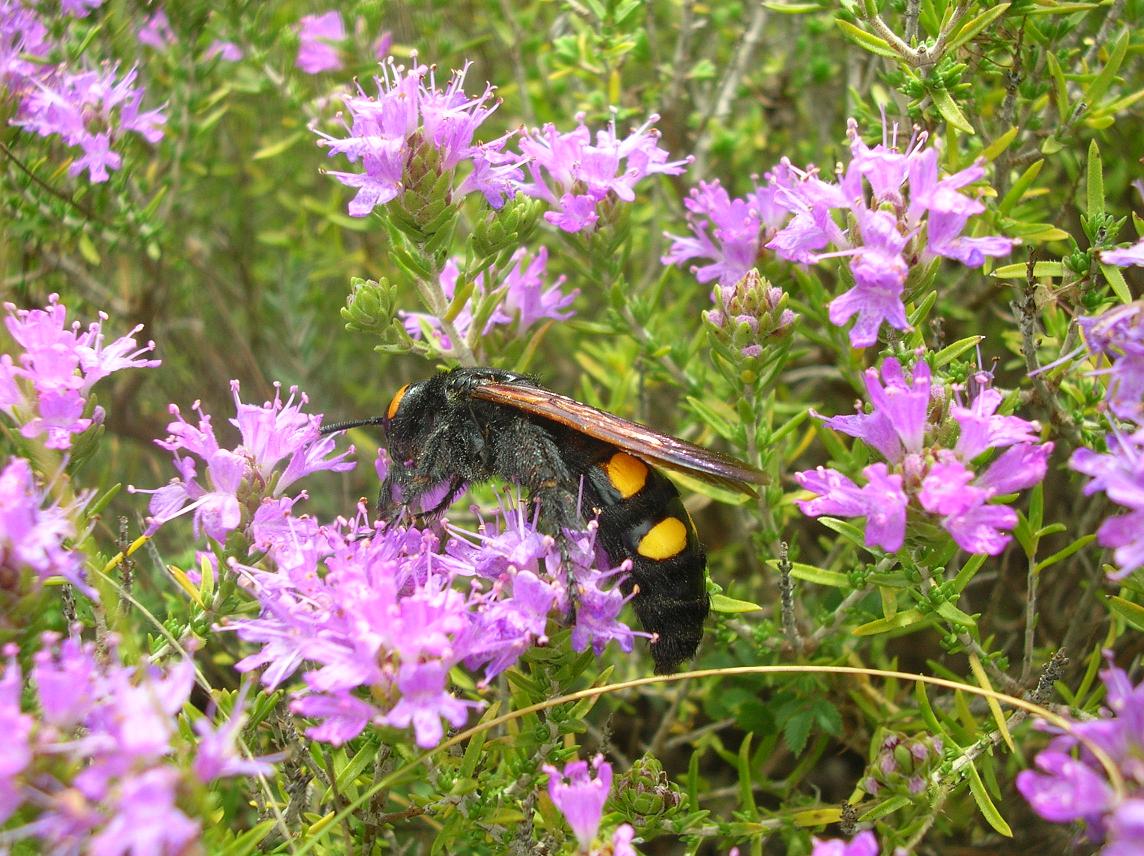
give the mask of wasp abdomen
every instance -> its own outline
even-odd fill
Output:
[[[710,610],[705,578],[706,556],[692,522],[673,483],[659,471],[621,450],[610,448],[584,473],[585,490],[594,507],[600,508],[598,540],[614,565],[630,558],[633,569],[622,585],[627,594],[638,585],[639,591],[632,603],[644,629],[659,636],[650,648],[659,673],[673,671],[682,660],[692,657],[701,639],[703,622]]]

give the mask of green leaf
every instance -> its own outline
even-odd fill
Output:
[[[1116,74],[1126,55],[1129,43],[1129,29],[1125,28],[1122,32],[1110,51],[1108,61],[1097,77],[1093,80],[1084,93],[1083,100],[1090,105],[1094,105],[1098,103],[1115,79]]]
[[[986,338],[982,335],[976,335],[963,338],[941,349],[933,358],[934,368],[941,368],[954,360],[962,354],[970,350]]]
[[[813,722],[809,712],[799,712],[787,719],[783,726],[783,735],[785,743],[793,755],[797,756],[801,754],[807,743]]]
[[[930,90],[930,94],[936,108],[946,122],[966,134],[973,135],[976,131],[966,118],[948,91],[943,87]]]
[[[844,35],[866,50],[879,56],[890,58],[900,58],[899,54],[887,41],[864,30],[844,20],[835,18],[835,23],[842,31]]]
[[[710,599],[710,607],[713,612],[727,614],[738,614],[759,611],[763,611],[764,607],[754,603],[742,600],[731,598],[721,594],[715,594]]]
[[[235,840],[227,844],[223,849],[216,851],[220,856],[247,856],[255,851],[257,847],[276,824],[278,820],[271,818],[255,825],[255,826],[239,835]]]
[[[855,525],[836,518],[826,517],[817,518],[821,524],[836,532],[859,547],[868,550],[866,546],[863,531]]]
[[[787,3],[765,2],[761,4],[769,10],[781,14],[803,14],[813,12],[821,11],[824,7],[815,3]]]
[[[1019,126],[1013,126],[1007,131],[998,137],[989,145],[982,150],[979,156],[988,162],[993,161],[1008,148],[1017,135],[1019,130]]]
[[[859,816],[859,821],[865,823],[876,821],[912,804],[913,800],[909,797],[903,795],[893,797],[877,804],[872,808]]]
[[[466,747],[458,773],[460,779],[471,779],[474,775],[482,757],[482,749],[489,731],[485,729],[480,731],[472,737]],[[481,716],[480,722],[489,721],[498,715],[501,701],[497,700],[491,703]]]
[[[1044,159],[1039,159],[1026,168],[1014,183],[998,204],[998,211],[1002,214],[1008,215],[1011,210],[1022,198],[1039,174],[1045,163]]]
[[[994,804],[989,796],[977,770],[971,761],[965,768],[970,791],[983,816],[990,826],[1003,836],[1011,838],[1013,834],[1011,829]]]
[[[878,619],[856,627],[851,631],[854,636],[873,636],[897,630],[927,621],[927,617],[916,609],[910,609],[896,614],[890,618]]]
[[[1061,123],[1067,121],[1069,101],[1067,83],[1058,59],[1052,51],[1047,51],[1045,55],[1050,73],[1054,84],[1054,89],[1058,118]]]
[[[972,39],[984,29],[1007,11],[1011,4],[1004,3],[990,9],[965,23],[957,33],[946,43],[946,50],[951,52]]]
[[[970,615],[961,610],[949,602],[943,602],[935,608],[935,612],[943,618],[957,625],[972,629],[976,627],[976,620]]]
[[[812,583],[837,588],[851,588],[851,583],[848,576],[838,572],[826,570],[812,565],[800,563],[793,563],[791,573],[793,578]],[[766,564],[777,568],[778,560],[771,560]]]
[[[1106,603],[1111,611],[1131,626],[1138,631],[1144,631],[1144,607],[1119,596],[1110,596],[1106,598]]]
[[[308,135],[306,132],[299,131],[289,135],[282,139],[269,144],[257,150],[250,158],[256,161],[271,158],[283,153],[304,137]]]
[[[1027,276],[1028,267],[1027,263],[1016,263],[1000,267],[993,271],[992,276],[999,279],[1023,279]],[[1064,276],[1063,262],[1045,261],[1040,261],[1034,263],[1033,272],[1034,277],[1042,277],[1046,276],[1059,278]]]
[[[944,735],[944,731],[937,717],[929,700],[926,685],[921,681],[914,681],[915,699],[918,705],[918,710],[930,731],[934,735]]]
[[[970,557],[965,563],[952,582],[952,587],[954,591],[959,593],[963,591],[968,584],[984,564],[987,557],[985,554],[977,554]]]
[[[1102,160],[1098,145],[1094,139],[1090,143],[1088,152],[1086,190],[1086,212],[1090,218],[1099,213],[1103,213],[1105,209]]]
[[[1008,728],[1004,714],[997,699],[987,696],[986,701],[992,716],[1002,738],[1012,753],[1017,752]],[[969,657],[970,666],[976,680],[984,690],[994,691],[978,655],[970,652]]]
[[[739,808],[750,820],[759,820],[759,813],[754,798],[750,760],[750,750],[753,734],[748,732],[743,739],[740,745],[737,758],[737,763],[739,782]]]
[[[1131,291],[1125,280],[1121,271],[1117,266],[1100,262],[1099,265],[1101,270],[1117,298],[1124,304],[1131,303],[1132,299]]]
[[[1035,565],[1035,572],[1039,573],[1049,567],[1069,557],[1092,542],[1097,536],[1091,533],[1082,536],[1064,548],[1044,559]]]

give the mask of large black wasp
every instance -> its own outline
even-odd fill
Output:
[[[613,565],[630,558],[633,569],[622,585],[626,595],[639,586],[632,603],[644,629],[654,634],[651,649],[657,673],[670,672],[695,653],[710,606],[705,583],[706,554],[673,482],[646,462],[689,473],[723,486],[754,495],[747,483],[765,483],[763,472],[730,457],[663,434],[543,388],[530,376],[491,368],[457,368],[405,386],[394,395],[383,417],[329,425],[323,434],[369,424],[382,424],[392,467],[381,491],[379,513],[385,518],[417,508],[417,516],[430,519],[444,512],[469,483],[497,477],[523,487],[539,508],[541,526],[558,535],[565,528],[580,528],[586,518],[598,517],[598,542]]]

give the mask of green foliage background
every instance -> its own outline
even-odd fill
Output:
[[[763,607],[736,614],[729,600],[713,622],[696,668],[795,663],[901,668],[1029,694],[1053,650],[1066,649],[1054,699],[1077,711],[1097,705],[1099,649],[1113,644],[1127,660],[1138,651],[1144,592],[1131,580],[1120,590],[1105,583],[1101,552],[1085,537],[1110,510],[1061,468],[1072,448],[1103,436],[1097,382],[1076,375],[1034,387],[1014,303],[1031,300],[1043,330],[1033,348],[1045,364],[1077,342],[1068,320],[1141,292],[1137,273],[1120,280],[1093,262],[1089,248],[1136,239],[1138,220],[1111,236],[1106,223],[1142,209],[1130,182],[1141,176],[1141,2],[894,3],[584,2],[363,2],[338,5],[353,30],[343,71],[307,76],[294,67],[299,16],[324,10],[301,2],[171,3],[166,9],[179,40],[164,53],[141,48],[133,37],[150,7],[113,0],[90,22],[73,22],[67,44],[76,55],[139,63],[149,106],[166,102],[167,137],[153,149],[138,141],[106,185],[69,180],[60,147],[0,124],[0,270],[6,300],[37,307],[58,291],[77,319],[108,311],[117,331],[142,322],[164,362],[161,370],[126,373],[101,387],[106,439],[81,473],[90,486],[157,485],[170,479],[169,459],[150,444],[166,433],[167,404],[200,401],[221,426],[235,377],[247,401],[271,398],[273,381],[299,385],[331,420],[380,414],[395,389],[436,369],[422,358],[374,352],[375,338],[345,332],[339,315],[353,277],[394,282],[401,307],[420,310],[378,219],[347,216],[348,191],[321,172],[328,163],[312,128],[335,126],[339,90],[376,69],[370,45],[383,30],[393,34],[393,54],[437,64],[439,80],[470,59],[469,92],[493,81],[503,102],[482,135],[550,122],[567,131],[579,112],[598,128],[615,112],[621,132],[657,112],[665,149],[697,158],[685,175],[645,185],[630,212],[630,242],[619,265],[586,264],[552,231],[540,235],[552,252],[549,268],[580,289],[576,320],[546,329],[534,341],[489,343],[490,363],[538,371],[550,387],[670,432],[753,456],[777,474],[760,507],[733,507],[696,493],[688,502],[711,553],[710,575],[726,596]],[[1041,739],[1019,716],[1010,720],[1018,753],[1009,752],[984,701],[942,689],[918,694],[908,683],[808,674],[792,677],[729,676],[622,691],[522,718],[459,754],[444,751],[373,797],[368,812],[314,827],[415,753],[374,733],[339,751],[312,749],[316,763],[288,765],[271,798],[287,803],[286,781],[311,775],[316,786],[296,833],[320,852],[389,852],[410,841],[444,852],[523,852],[569,845],[537,778],[537,757],[607,751],[624,777],[608,810],[636,825],[646,851],[803,852],[848,799],[885,845],[944,853],[955,844],[1007,852],[1062,851],[1073,832],[1037,821],[1011,784]],[[955,554],[920,556],[916,567],[880,565],[847,523],[827,528],[798,514],[789,473],[821,463],[856,462],[858,453],[812,425],[805,412],[848,413],[876,350],[856,353],[825,319],[825,303],[842,289],[835,274],[763,260],[761,267],[804,317],[772,399],[743,397],[734,372],[710,359],[701,317],[710,293],[686,271],[661,266],[665,231],[684,232],[682,198],[697,181],[717,178],[736,196],[782,157],[830,171],[845,156],[848,116],[872,139],[881,114],[941,136],[948,172],[986,156],[995,193],[983,230],[1023,238],[1009,265],[990,271],[941,268],[933,305],[915,304],[925,341],[936,348],[981,335],[986,362],[997,357],[999,384],[1021,396],[1022,414],[1040,419],[1058,445],[1052,475],[1024,509],[1017,543],[1002,557],[980,561]],[[500,685],[501,713],[588,685],[648,674],[648,657],[571,658],[558,637]],[[858,787],[885,734],[944,735],[947,750],[925,793],[862,796]],[[168,533],[136,570],[135,594],[177,637],[191,630],[207,637],[222,608],[190,605],[163,568],[188,563],[190,548]],[[344,479],[316,478],[310,488],[314,513],[336,514],[377,489],[368,465]],[[783,633],[776,569],[779,540],[790,544],[800,642]],[[230,637],[210,640],[209,674],[215,687],[234,689],[237,647]],[[284,727],[264,698],[248,737],[254,749],[281,746]],[[119,513],[136,525],[143,502],[121,494],[96,534],[113,554]],[[248,55],[236,65],[203,58],[216,36],[240,43]],[[237,827],[255,817],[239,798],[219,796],[218,809]],[[245,848],[225,824],[211,831],[219,850]],[[949,355],[952,374],[972,366],[971,353]],[[364,463],[377,436],[354,434]],[[137,616],[119,622],[144,634]]]

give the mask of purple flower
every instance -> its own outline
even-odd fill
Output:
[[[351,216],[362,217],[414,186],[437,181],[437,176],[407,174],[407,169],[426,145],[437,150],[440,160],[438,167],[441,173],[452,172],[465,160],[473,164],[471,174],[455,189],[458,195],[479,191],[495,209],[501,207],[506,196],[513,193],[512,182],[520,174],[514,159],[502,153],[507,136],[485,143],[474,143],[476,131],[499,104],[491,101],[495,89],[488,85],[481,96],[471,99],[462,91],[468,66],[455,74],[446,90],[438,89],[432,68],[418,64],[407,71],[391,59],[382,64],[383,77],[375,78],[378,90],[377,98],[367,96],[359,86],[358,94],[344,99],[351,121],[345,125],[348,135],[342,139],[319,131],[319,145],[329,147],[329,156],[343,155],[353,164],[360,164],[362,172],[328,172],[340,182],[359,191],[348,207]]]
[[[153,666],[132,667],[124,664],[114,643],[97,654],[95,644],[45,633],[42,649],[35,653],[29,683],[39,707],[34,717],[21,709],[21,682],[13,645],[5,651],[10,663],[0,679],[0,726],[5,734],[0,744],[0,823],[20,806],[28,816],[23,826],[6,831],[6,843],[35,838],[45,851],[103,854],[140,853],[181,853],[193,849],[200,836],[200,826],[175,805],[197,788],[197,778],[178,761],[185,747],[176,718],[189,697],[195,670],[189,661],[180,661],[164,672]],[[202,727],[195,772],[209,771],[209,776],[247,774],[265,769],[264,758],[245,762],[235,758],[230,744],[233,733],[225,728],[216,733]],[[236,723],[241,718],[241,701],[235,710]]]
[[[866,544],[893,551],[904,544],[907,508],[913,499],[923,511],[935,516],[959,546],[970,552],[996,555],[1003,551],[1017,522],[1016,511],[992,501],[993,497],[1030,488],[1044,478],[1053,443],[1037,444],[1037,424],[1017,417],[996,415],[1003,396],[989,386],[991,375],[980,371],[974,379],[975,396],[967,406],[948,403],[948,415],[942,413],[947,403],[942,389],[933,385],[930,367],[920,358],[908,380],[897,358],[888,358],[883,364],[880,383],[877,370],[867,369],[866,382],[871,411],[824,419],[825,426],[860,439],[883,456],[890,466],[878,462],[863,469],[867,484],[860,487],[839,471],[821,468],[794,474],[800,485],[818,496],[797,503],[807,516],[867,517]],[[980,456],[994,449],[1005,450],[978,474]],[[959,432],[953,449],[943,447],[935,438],[948,437],[955,422]]]
[[[461,727],[467,719],[468,708],[479,707],[484,703],[457,699],[446,690],[446,669],[441,662],[405,663],[398,672],[396,683],[401,698],[384,719],[388,724],[398,727],[407,727],[412,723],[415,732],[417,745],[423,748],[430,748],[437,745],[443,737],[441,722],[442,717],[455,727]]]
[[[192,768],[195,775],[204,783],[223,777],[267,775],[273,771],[273,763],[282,757],[244,758],[236,744],[245,720],[244,711],[246,692],[245,685],[236,699],[228,721],[214,728],[206,717],[193,723],[198,736],[195,759]]]
[[[298,25],[300,41],[299,51],[296,60],[296,67],[311,75],[333,70],[340,70],[343,66],[338,45],[346,40],[346,32],[342,16],[338,11],[332,10],[322,14],[302,16]]]
[[[244,521],[244,508],[264,498],[278,498],[298,479],[323,469],[341,473],[353,467],[346,459],[351,450],[332,457],[335,440],[320,435],[320,416],[305,414],[302,409],[309,399],[292,386],[287,402],[280,401],[281,385],[275,384],[275,400],[256,406],[241,402],[237,380],[231,386],[238,417],[229,421],[240,431],[240,444],[232,450],[220,449],[210,419],[195,402],[194,408],[200,418],[196,427],[185,420],[176,404],[169,407],[175,420],[168,424],[169,437],[155,444],[171,452],[180,477],[157,491],[129,487],[132,492],[151,493],[150,511],[154,528],[187,510],[193,509],[196,535],[201,531],[220,542]],[[205,465],[205,485],[198,473],[196,457]],[[194,458],[181,454],[188,451]]]
[[[458,665],[484,670],[484,683],[514,664],[530,646],[546,643],[549,615],[566,613],[568,601],[560,550],[554,538],[539,533],[522,506],[508,507],[474,533],[445,526],[449,539],[444,548],[434,533],[365,523],[364,515],[330,524],[292,515],[292,500],[264,501],[250,528],[254,549],[265,554],[264,566],[233,564],[260,606],[259,616],[232,620],[224,626],[260,649],[237,664],[240,672],[265,667],[261,682],[272,689],[301,669],[305,688],[294,693],[292,710],[320,721],[306,732],[315,739],[338,743],[354,738],[372,722],[413,728],[418,746],[433,746],[444,736],[444,722],[460,728],[476,703],[457,696],[449,687],[449,670]],[[574,577],[581,586],[592,577],[595,552],[594,533],[569,533]],[[623,630],[612,613],[594,605],[585,612],[585,622],[592,621],[588,642],[602,649],[602,636],[624,642]]]
[[[1099,258],[1105,263],[1120,266],[1144,266],[1144,239],[1128,247],[1109,250],[1102,250]]]
[[[879,846],[873,832],[867,830],[860,833],[848,842],[842,839],[822,839],[814,838],[811,856],[879,856]]]
[[[7,646],[4,652],[7,662],[3,674],[0,678],[0,731],[5,737],[0,743],[0,826],[4,823],[24,800],[16,779],[32,762],[32,747],[30,742],[34,721],[30,715],[22,712],[20,707],[22,684],[21,669],[16,661],[16,646]]]
[[[22,458],[11,458],[0,474],[0,554],[3,558],[3,574],[30,571],[42,580],[61,575],[90,597],[97,600],[98,595],[84,580],[83,562],[80,554],[62,545],[75,537],[75,531],[70,514],[57,505],[45,502],[46,497],[36,485],[30,464]],[[3,587],[10,587],[13,581],[3,581]]]
[[[244,56],[244,52],[240,46],[233,42],[215,39],[208,47],[204,55],[204,59],[209,60],[217,57],[220,61],[232,63],[242,60]]]
[[[985,211],[984,205],[959,191],[985,175],[981,163],[939,180],[937,148],[925,149],[926,135],[921,133],[908,143],[904,152],[897,148],[896,125],[891,135],[883,127],[883,142],[871,148],[859,137],[856,122],[850,119],[851,161],[840,173],[837,185],[820,180],[813,166],[802,172],[784,161],[782,172],[772,177],[774,203],[795,215],[766,245],[782,258],[807,265],[836,257],[849,257],[854,286],[830,304],[830,321],[841,325],[857,314],[858,320],[849,333],[852,347],[873,346],[883,322],[899,330],[909,330],[902,295],[911,266],[934,257],[946,257],[971,267],[981,267],[986,257],[1007,255],[1017,241],[1001,237],[966,237],[962,234],[970,218]],[[838,225],[835,218],[857,222],[857,234]],[[818,252],[833,243],[833,252]]]
[[[1109,376],[1107,396],[1109,408],[1116,417],[1144,424],[1144,302],[1137,301],[1129,304],[1115,307],[1099,316],[1079,318],[1079,323],[1084,333],[1087,344],[1092,353],[1107,358],[1112,365],[1093,374]]]
[[[179,777],[176,770],[161,767],[146,771],[140,775],[125,777],[111,807],[112,815],[108,823],[89,842],[86,851],[94,856],[118,856],[122,854],[161,853],[180,853],[199,837],[199,825],[176,807],[175,800]]]
[[[1086,448],[1076,449],[1069,461],[1069,467],[1092,478],[1084,489],[1085,496],[1101,491],[1112,501],[1127,508],[1128,513],[1106,519],[1098,530],[1098,542],[1104,546],[1113,549],[1118,571],[1109,575],[1112,580],[1122,579],[1144,565],[1144,429],[1138,429],[1134,434],[1126,436],[1118,433],[1107,436],[1108,454],[1100,454]]]
[[[475,308],[491,293],[501,294],[501,301],[491,311],[480,333],[482,337],[490,334],[495,328],[516,323],[515,332],[519,336],[542,319],[566,320],[575,314],[568,308],[579,294],[578,288],[566,294],[560,290],[566,278],[562,275],[546,289],[544,281],[548,257],[547,248],[541,247],[529,262],[526,250],[522,247],[515,252],[511,260],[513,266],[497,286],[489,287],[484,273],[477,275],[470,298],[454,317],[452,323],[458,334],[467,341],[471,336]],[[455,346],[446,333],[440,319],[430,314],[398,311],[406,331],[414,340],[428,338],[436,349],[446,354],[452,353]],[[446,262],[439,276],[439,282],[445,298],[452,302],[462,272],[456,258]]]
[[[756,264],[764,246],[788,217],[788,211],[774,205],[775,187],[767,185],[758,187],[744,199],[732,198],[717,180],[709,183],[701,181],[697,188],[693,188],[684,202],[692,238],[664,233],[672,242],[672,247],[661,259],[662,264],[681,264],[692,259],[711,259],[710,264],[690,268],[700,283],[716,280],[721,286],[733,286]],[[771,179],[776,173],[769,173]]]
[[[581,847],[585,850],[590,847],[599,828],[604,805],[608,796],[612,780],[612,767],[601,755],[595,755],[591,767],[597,775],[593,778],[590,773],[588,761],[573,761],[568,763],[562,772],[553,766],[546,764],[542,768],[548,777],[548,793],[553,803],[564,816]]]
[[[530,131],[520,140],[520,149],[526,159],[530,180],[518,185],[522,193],[546,201],[553,210],[545,213],[545,219],[563,231],[574,233],[593,229],[597,223],[600,203],[631,202],[635,197],[634,188],[639,181],[652,174],[681,174],[692,159],[668,162],[668,152],[658,146],[659,134],[650,128],[660,117],[653,115],[624,139],[618,137],[614,119],[606,130],[598,131],[593,145],[591,133],[581,113],[577,118],[578,126],[570,132],[560,134],[552,124]]]
[[[142,44],[163,52],[177,41],[170,25],[169,19],[164,10],[159,9],[151,15],[137,33],[137,40]]]
[[[19,310],[11,303],[3,304],[7,314],[5,322],[11,337],[22,350],[15,363],[7,354],[0,361],[0,409],[21,425],[21,435],[31,438],[46,434],[45,446],[55,449],[70,449],[72,435],[82,433],[103,419],[103,410],[97,407],[88,416],[84,416],[86,397],[95,383],[114,372],[126,368],[159,366],[160,361],[141,359],[142,355],[154,349],[154,342],[140,348],[133,337],[143,326],[138,326],[106,347],[101,322],[107,318],[101,313],[101,321],[90,324],[86,332],[82,332],[78,321],[66,327],[66,309],[53,293],[45,310]]]
[[[60,7],[62,12],[77,18],[85,18],[94,10],[102,6],[103,0],[60,0]]]
[[[19,94],[41,77],[49,66],[37,60],[45,60],[53,47],[48,38],[48,31],[34,10],[27,7],[19,0],[7,0],[0,4],[0,83],[14,94]]]
[[[93,183],[107,182],[110,170],[118,169],[122,160],[120,155],[110,147],[113,142],[118,143],[128,132],[135,133],[151,144],[161,141],[166,117],[160,110],[141,111],[144,89],[134,86],[138,72],[133,68],[117,81],[118,68],[110,65],[100,72],[90,71],[72,73],[61,70],[41,80],[26,93],[12,123],[44,137],[59,135],[67,145],[80,148],[82,155],[69,166],[69,175],[77,176],[86,170]]]
[[[796,473],[795,478],[800,486],[817,494],[813,499],[796,501],[805,515],[812,517],[830,515],[867,518],[866,543],[892,552],[900,548],[904,539],[908,498],[902,489],[902,475],[889,474],[885,464],[880,463],[867,466],[863,472],[868,484],[860,488],[839,471],[819,467],[815,470]]]
[[[1104,843],[1103,853],[1127,854],[1137,852],[1144,843],[1144,722],[1144,684],[1133,686],[1126,673],[1111,662],[1111,652],[1107,652],[1110,666],[1100,674],[1107,690],[1108,711],[1103,717],[1072,723],[1070,731],[1057,737],[1035,758],[1038,771],[1026,770],[1017,775],[1017,788],[1037,813],[1049,821],[1061,823],[1082,821],[1091,840]],[[1103,766],[1086,748],[1082,740],[1097,745],[1119,769],[1125,786],[1125,796],[1119,797],[1108,782]]]

